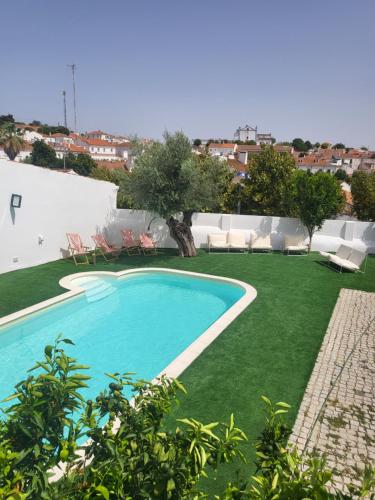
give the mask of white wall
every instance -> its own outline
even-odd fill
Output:
[[[91,234],[108,226],[116,214],[116,198],[117,186],[111,183],[34,166],[0,159],[0,273],[59,259],[63,257],[67,248],[66,232],[80,232],[85,244],[92,246]],[[23,195],[21,208],[10,208],[10,201],[12,193]],[[45,239],[39,243],[39,234]]]
[[[78,232],[86,245],[93,247],[91,235],[99,231],[103,232],[111,243],[121,244],[121,228],[132,228],[136,234],[149,231],[158,242],[160,247],[175,248],[175,242],[170,238],[168,229],[163,219],[144,211],[122,210],[116,209],[116,199],[117,187],[111,183],[6,160],[0,160],[0,273],[59,259],[66,256],[67,247],[66,232]],[[304,233],[305,229],[298,219],[275,217],[198,213],[193,216],[193,233],[197,247],[206,248],[208,233],[233,230],[243,231],[249,241],[251,230],[260,233],[270,234],[274,250],[282,249],[284,234]],[[328,220],[313,239],[313,250],[336,251],[340,244],[345,243],[375,254],[375,223],[338,220]],[[22,208],[10,208],[11,193],[22,195]],[[39,241],[40,235],[43,241]]]

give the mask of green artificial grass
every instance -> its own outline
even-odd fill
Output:
[[[189,392],[173,415],[178,417],[187,416],[206,421],[226,421],[233,412],[235,416],[237,425],[247,433],[250,441],[243,447],[250,464],[244,465],[238,463],[220,468],[216,481],[211,480],[205,485],[211,493],[222,490],[224,484],[234,477],[234,472],[239,468],[247,477],[254,470],[251,464],[254,457],[253,444],[264,424],[263,405],[260,398],[263,394],[276,401],[285,401],[292,405],[288,418],[293,423],[341,287],[375,292],[375,257],[368,257],[366,274],[337,273],[321,264],[322,257],[315,252],[307,256],[287,256],[280,254],[210,254],[200,251],[197,258],[187,259],[176,257],[174,251],[164,250],[159,256],[145,257],[123,257],[116,263],[75,267],[71,262],[59,261],[0,275],[0,317],[64,292],[58,284],[60,278],[70,273],[94,270],[110,270],[115,271],[135,267],[167,267],[235,278],[249,283],[257,289],[258,297],[180,377]]]

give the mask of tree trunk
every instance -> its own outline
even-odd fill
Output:
[[[190,228],[192,225],[192,216],[194,212],[193,210],[188,210],[183,212],[183,222],[189,226]]]
[[[308,246],[308,253],[312,252],[311,251],[312,239],[314,231],[312,228],[312,230],[308,228],[309,241]]]
[[[176,242],[178,246],[179,251],[179,255],[183,257],[195,257],[197,253],[196,250],[192,233],[190,227],[187,223],[183,221],[181,222],[174,218],[175,217],[171,217],[165,221],[169,228],[170,235]]]

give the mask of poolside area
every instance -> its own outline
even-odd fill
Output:
[[[59,261],[0,275],[0,317],[9,314],[64,292],[58,283],[62,277],[77,272],[96,270],[118,271],[138,267],[166,267],[221,276],[241,280],[255,287],[258,294],[256,300],[203,353],[180,377],[189,392],[177,412],[179,416],[195,417],[205,421],[225,420],[233,411],[237,424],[249,435],[249,442],[245,449],[246,455],[251,459],[253,455],[252,443],[263,427],[263,416],[260,398],[263,394],[274,400],[287,402],[293,406],[289,416],[291,425],[295,418],[325,334],[341,288],[375,292],[375,256],[369,256],[365,274],[337,273],[322,265],[323,258],[317,253],[301,257],[289,257],[276,253],[271,255],[227,254],[208,254],[201,250],[197,258],[183,259],[176,256],[174,250],[161,250],[158,256],[134,257],[123,256],[117,263],[106,264],[98,261],[96,265],[74,267],[73,262]],[[222,470],[216,484],[221,487],[239,465],[235,464]],[[126,359],[123,370],[127,372]]]

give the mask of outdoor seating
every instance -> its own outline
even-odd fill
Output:
[[[140,255],[141,253],[140,246],[140,242],[135,238],[132,230],[130,229],[125,229],[121,230],[123,245],[123,249],[126,251],[129,256],[134,255]]]
[[[287,254],[288,255],[291,253],[307,253],[308,249],[308,245],[305,242],[305,236],[302,234],[298,235],[288,235],[286,234],[284,238],[284,250]]]
[[[73,259],[76,266],[80,264],[90,264],[88,257],[90,251],[89,247],[84,245],[80,236],[78,233],[66,233],[68,241],[68,248],[70,255]],[[76,257],[81,257],[82,259],[80,262]]]
[[[141,233],[139,239],[140,237],[140,247],[144,255],[155,255],[157,254],[157,250],[155,242],[145,233]]]
[[[228,248],[231,249],[235,249],[244,251],[247,249],[248,245],[247,246],[246,241],[245,234],[242,232],[236,231],[229,231],[227,238]]]
[[[208,234],[208,248],[209,252],[213,249],[227,249],[228,252],[229,250],[229,245],[227,241],[227,234],[228,233],[224,232],[222,233],[218,233]]]
[[[320,252],[320,254],[328,259],[328,264],[333,264],[339,268],[339,272],[341,273],[342,269],[346,269],[350,271],[357,272],[365,272],[365,267],[363,271],[361,271],[361,267],[362,263],[366,260],[367,253],[356,249],[346,245],[340,245],[335,255],[325,252]]]
[[[110,262],[117,259],[121,253],[122,248],[116,247],[109,244],[106,239],[102,234],[91,235],[95,245],[95,257],[97,251],[99,252],[106,262]]]
[[[250,241],[250,247],[252,252],[257,251],[261,251],[272,252],[272,250],[271,239],[270,234],[262,235],[253,234]]]

